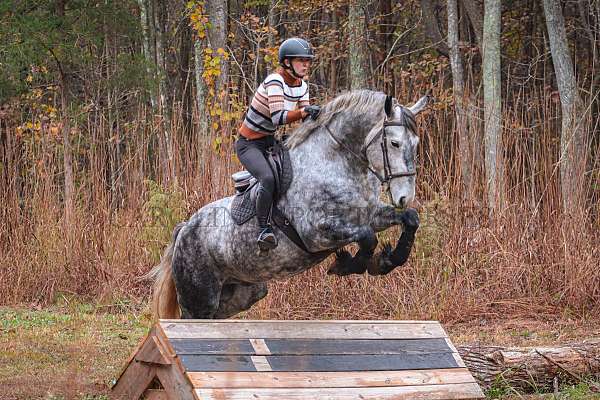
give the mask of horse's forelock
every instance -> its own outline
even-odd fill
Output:
[[[310,119],[306,121],[291,134],[286,143],[290,149],[299,145],[311,135],[318,127],[326,125],[332,120],[334,116],[343,111],[349,112],[357,116],[364,115],[368,112],[372,112],[374,108],[380,109],[380,113],[384,114],[384,103],[386,95],[381,92],[366,90],[358,90],[341,94],[323,106],[317,121]]]

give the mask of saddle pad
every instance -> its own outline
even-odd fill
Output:
[[[238,225],[242,225],[249,220],[255,215],[255,202],[254,200],[255,196],[252,196],[253,189],[258,187],[258,185],[252,185],[243,193],[235,195],[233,200],[231,204],[231,217],[234,222]]]
[[[249,187],[245,192],[235,195],[231,205],[231,216],[233,221],[238,225],[242,225],[255,216],[255,200],[256,196],[254,193],[258,188],[258,183]],[[281,190],[275,194],[275,201],[288,190],[293,178],[293,173],[291,161],[289,154],[289,150],[282,144],[278,144],[279,148],[274,152],[278,152],[280,156],[278,161],[276,156],[271,158],[270,165],[276,165],[277,175],[278,173]]]

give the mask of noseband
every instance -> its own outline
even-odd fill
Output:
[[[360,155],[355,153],[347,146],[340,141],[331,131],[327,125],[323,125],[326,129],[330,136],[339,146],[343,148],[356,158],[360,162],[371,172],[375,175],[380,182],[382,186],[387,186],[387,190],[390,191],[389,184],[395,178],[416,176],[416,170],[399,173],[392,173],[389,157],[387,139],[386,127],[391,126],[402,126],[408,129],[414,130],[414,127],[405,122],[407,118],[405,117],[400,120],[385,120],[381,129],[378,133],[374,135],[368,143],[361,148]],[[370,166],[366,153],[368,148],[379,136],[382,136],[381,148],[382,152],[384,167],[384,175],[382,176]]]

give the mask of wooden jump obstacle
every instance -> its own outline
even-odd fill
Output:
[[[261,321],[239,320],[160,320],[138,346],[113,387],[113,397],[124,399],[237,399],[267,400],[298,399],[307,400],[340,399],[378,400],[383,399],[477,399],[485,397],[439,323],[428,321]]]

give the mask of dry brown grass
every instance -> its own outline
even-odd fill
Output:
[[[288,281],[271,283],[269,296],[249,312],[250,316],[264,318],[432,318],[454,323],[475,318],[535,317],[554,318],[558,315],[582,318],[600,312],[600,258],[597,143],[593,143],[587,202],[578,216],[561,215],[558,185],[558,105],[545,98],[546,93],[532,89],[526,94],[508,98],[504,119],[507,173],[506,203],[494,219],[490,219],[481,201],[484,197],[481,164],[480,121],[476,117],[470,127],[475,150],[474,169],[475,185],[472,196],[465,198],[460,187],[452,109],[447,90],[440,86],[435,93],[440,102],[422,119],[418,195],[422,224],[412,256],[406,266],[385,277],[332,278],[325,274],[330,258],[322,266]],[[165,227],[159,236],[149,237],[147,228],[154,221],[146,206],[153,193],[144,179],[164,181],[153,140],[159,125],[151,122],[142,106],[121,131],[127,145],[122,147],[121,161],[115,165],[115,147],[111,133],[100,123],[101,115],[89,113],[74,146],[77,195],[75,217],[69,226],[63,221],[62,196],[62,147],[43,135],[16,138],[11,124],[0,124],[0,135],[4,135],[0,175],[2,225],[0,229],[0,304],[52,303],[59,293],[72,293],[102,302],[129,297],[140,298],[149,295],[149,284],[138,280],[156,261],[156,253],[165,243],[169,227]],[[231,128],[218,135],[223,141],[218,151],[193,134],[177,129],[173,132],[177,189],[163,192],[165,198],[177,198],[186,216],[210,201],[232,193],[229,174],[240,167],[231,151]],[[110,177],[111,167],[118,170],[118,186]],[[398,99],[415,98],[396,88]],[[381,235],[390,238],[398,232]],[[471,113],[477,117],[479,108]]]

